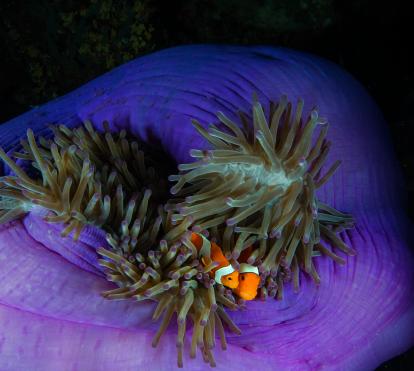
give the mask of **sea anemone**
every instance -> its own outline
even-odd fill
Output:
[[[39,206],[51,212],[43,218],[50,223],[67,223],[61,235],[65,237],[74,230],[73,238],[77,241],[83,228],[90,224],[108,231],[106,239],[111,249],[98,248],[97,252],[104,258],[98,261],[105,270],[107,279],[120,287],[102,294],[109,299],[155,300],[159,303],[152,318],[157,321],[165,310],[163,321],[152,343],[155,347],[176,311],[178,326],[177,345],[179,366],[183,367],[183,352],[187,315],[192,318],[194,328],[192,337],[190,356],[194,359],[197,345],[201,348],[206,361],[215,366],[212,352],[216,324],[225,349],[222,317],[236,333],[241,332],[224,311],[223,306],[238,310],[237,296],[217,285],[207,274],[214,266],[200,264],[197,251],[187,235],[191,228],[210,234],[218,241],[237,268],[240,254],[254,243],[258,244],[245,259],[252,265],[260,265],[260,298],[272,297],[283,298],[283,284],[293,277],[295,290],[299,290],[299,266],[308,273],[318,285],[320,280],[312,260],[320,252],[343,264],[344,260],[319,242],[322,238],[348,254],[354,252],[334,232],[352,225],[353,219],[318,201],[314,191],[325,183],[339,165],[336,161],[323,177],[320,172],[331,143],[326,141],[327,123],[323,127],[315,143],[311,145],[313,131],[320,123],[317,111],[312,110],[307,121],[302,120],[303,101],[299,100],[295,114],[284,96],[277,105],[271,102],[268,121],[257,98],[253,104],[253,124],[240,112],[244,130],[219,111],[218,118],[234,135],[228,134],[211,125],[209,133],[195,120],[194,127],[216,148],[210,151],[193,149],[190,153],[201,161],[177,166],[182,171],[192,170],[169,179],[179,181],[170,191],[179,198],[173,198],[165,208],[150,199],[152,192],[150,186],[165,198],[165,182],[161,182],[153,167],[146,167],[143,153],[136,141],[128,140],[126,130],[112,134],[105,123],[105,134],[95,131],[90,121],[73,130],[63,125],[52,127],[55,136],[51,141],[40,137],[38,146],[31,129],[27,134],[28,141],[21,141],[24,152],[15,152],[13,157],[32,162],[32,172],[39,171],[43,180],[32,179],[0,149],[0,156],[17,175],[0,177],[0,222],[5,223]],[[191,186],[182,188],[189,181]],[[176,209],[180,214],[171,214]]]
[[[398,168],[388,142],[383,120],[372,101],[355,81],[338,68],[315,57],[283,49],[263,47],[190,46],[170,49],[143,57],[118,68],[65,96],[33,110],[0,127],[0,145],[4,150],[3,159],[18,151],[25,158],[17,159],[18,167],[31,180],[19,176],[7,158],[0,189],[10,193],[3,197],[3,218],[10,221],[0,227],[0,329],[0,367],[6,369],[37,368],[108,368],[171,369],[178,350],[185,367],[202,368],[205,360],[223,370],[229,364],[238,369],[313,369],[321,367],[355,369],[372,368],[413,344],[412,256],[407,248],[409,225],[401,207]],[[214,216],[197,219],[197,214],[184,215],[185,208],[197,206],[184,198],[199,195],[210,182],[211,177],[187,184],[171,198],[155,178],[150,182],[134,173],[139,181],[137,190],[132,188],[125,177],[117,177],[112,187],[102,183],[101,199],[90,220],[81,218],[95,192],[93,184],[105,165],[122,174],[109,150],[94,157],[76,143],[76,134],[87,120],[109,149],[106,132],[110,131],[117,149],[125,138],[131,147],[133,141],[145,142],[163,149],[164,155],[155,162],[155,174],[170,156],[178,164],[189,164],[191,148],[206,154],[205,166],[214,160],[208,154],[218,149],[210,146],[191,124],[191,118],[204,127],[209,122],[217,122],[217,110],[238,126],[260,160],[269,161],[253,125],[255,119],[251,112],[251,91],[257,92],[253,113],[261,106],[268,126],[272,124],[269,116],[286,97],[296,102],[302,96],[304,117],[312,119],[312,106],[330,122],[328,137],[333,146],[320,171],[312,180],[321,181],[338,158],[343,163],[327,182],[316,189],[314,197],[318,213],[322,247],[313,246],[312,256],[335,253],[337,262],[347,261],[343,267],[322,256],[311,260],[321,279],[321,285],[315,285],[306,273],[306,258],[302,255],[307,239],[300,236],[289,268],[282,254],[268,259],[269,266],[262,266],[274,241],[285,241],[286,224],[279,239],[274,224],[260,230],[266,217],[266,207],[248,217],[228,226],[225,222],[244,210],[222,202],[221,224],[211,226]],[[198,263],[187,232],[203,233],[220,244],[234,266],[250,251],[249,260],[270,274],[263,283],[269,293],[276,288],[276,298],[283,291],[283,300],[255,300],[240,303],[236,294],[209,280],[208,267]],[[82,168],[85,162],[93,172],[90,190],[87,186],[77,210],[55,208],[56,194],[52,205],[38,204],[44,194],[53,195],[53,179],[58,179],[59,192],[63,191],[67,179],[59,179],[59,170],[50,149],[54,141],[48,133],[46,123],[51,123],[70,142],[57,147],[61,157],[73,144],[78,149],[72,154],[78,170],[70,189],[70,201],[80,201],[74,196],[81,183]],[[294,114],[287,120],[288,102],[277,130],[278,137],[292,133],[292,147],[296,147],[309,120],[297,123],[299,132],[293,132]],[[228,351],[212,353],[213,327],[220,336],[220,323],[226,324],[237,333],[226,333]],[[351,225],[351,218],[334,210],[345,210],[355,217],[355,228],[342,231],[336,240],[324,240],[321,224],[334,234]],[[43,160],[37,161],[30,142],[19,144],[29,127],[32,131]],[[106,195],[111,199],[110,215],[102,225],[99,220]],[[310,152],[327,126],[318,117]],[[290,285],[279,285],[292,278],[295,287],[296,276],[301,287],[300,293],[294,293]],[[359,253],[352,258],[341,252],[342,242]],[[304,184],[304,195],[291,200],[301,206],[310,199]],[[184,322],[174,323],[174,312],[188,316],[184,336]],[[250,130],[244,130],[236,113],[242,109]],[[218,123],[217,132],[237,137],[234,131]],[[201,348],[203,357],[190,361],[193,347]],[[151,347],[151,338],[165,330],[156,349]],[[59,235],[70,223],[77,223],[66,238]],[[63,224],[42,220],[59,215],[66,219]],[[123,210],[116,199],[120,183],[122,187]],[[238,201],[240,194],[227,194],[225,201]],[[161,325],[150,322],[155,312],[159,319],[164,311]],[[126,166],[131,174],[137,162],[130,158]],[[135,201],[130,219],[126,217],[130,200]],[[27,192],[24,184],[38,190],[37,197]],[[162,262],[168,253],[175,255],[170,263]],[[177,178],[190,174],[193,169],[183,169]],[[214,290],[217,308],[211,302],[211,286]],[[191,269],[207,271],[191,277]],[[231,143],[230,150],[240,153],[240,147]],[[135,295],[156,300],[132,300]],[[84,126],[82,136],[93,140]],[[316,165],[308,163],[303,176]],[[150,155],[144,158],[146,169],[150,164]],[[327,147],[327,140],[322,140],[320,151]],[[322,212],[321,203],[333,208]],[[192,194],[181,194],[193,186]],[[308,243],[315,241],[311,230]],[[64,126],[73,134],[66,136]],[[306,208],[305,215],[316,209]],[[226,311],[235,307],[246,310]]]

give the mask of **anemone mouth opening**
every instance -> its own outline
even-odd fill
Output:
[[[304,102],[299,100],[295,110],[283,95],[278,103],[271,103],[266,117],[262,106],[254,96],[252,107],[252,123],[244,112],[239,111],[240,125],[232,121],[220,112],[216,115],[221,125],[210,124],[207,131],[198,121],[192,120],[195,129],[212,145],[210,150],[191,149],[190,154],[197,161],[178,165],[179,174],[166,176],[176,168],[166,154],[149,145],[140,143],[125,131],[111,134],[108,123],[104,123],[104,132],[97,132],[89,120],[81,127],[70,129],[63,125],[51,127],[53,139],[35,138],[31,129],[27,133],[27,141],[21,140],[22,151],[12,155],[17,159],[30,163],[32,172],[26,172],[0,148],[0,157],[14,174],[0,177],[0,224],[16,219],[39,207],[50,212],[43,217],[49,223],[64,223],[63,236],[71,235],[76,240],[85,226],[89,224],[105,229],[108,247],[98,247],[99,263],[106,276],[117,288],[101,294],[109,300],[156,300],[158,304],[153,315],[154,320],[163,319],[152,345],[156,347],[175,312],[177,317],[177,364],[182,368],[184,343],[187,323],[193,322],[190,355],[194,359],[198,347],[206,363],[216,366],[212,350],[215,346],[217,330],[222,349],[226,349],[225,324],[232,332],[241,333],[223,308],[234,310],[245,308],[245,300],[275,298],[282,301],[284,285],[291,281],[296,292],[300,289],[300,271],[308,274],[318,285],[321,281],[312,259],[324,254],[341,265],[346,261],[335,250],[351,255],[355,253],[336,233],[353,226],[352,215],[340,212],[318,200],[315,191],[331,178],[340,163],[336,162],[322,175],[322,170],[330,145],[326,138],[328,126],[313,109],[306,120],[302,117]],[[232,290],[213,279],[217,270],[224,267],[231,271],[243,269],[255,279],[251,281],[244,274],[237,287]],[[190,239],[193,233],[203,235],[220,245],[220,260],[215,259],[210,251],[208,258]],[[321,127],[314,145],[311,137]],[[169,182],[175,182],[168,194]],[[331,248],[326,247],[323,241],[328,242]]]

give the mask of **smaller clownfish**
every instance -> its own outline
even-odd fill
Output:
[[[257,267],[246,263],[240,263],[239,272],[239,286],[232,291],[241,298],[247,301],[253,300],[257,295],[258,287],[260,283],[260,277],[259,272]],[[251,246],[245,249],[240,257],[239,261],[246,261],[251,252],[252,247]]]
[[[218,245],[213,242],[208,241],[208,239],[202,235],[194,232],[191,235],[191,241],[195,246],[199,252],[201,256],[201,260],[204,265],[207,265],[209,257],[213,262],[217,262],[220,264],[209,272],[211,277],[218,283],[223,285],[229,288],[234,289],[238,287],[239,283],[239,274],[228,261],[223,254],[221,249]]]

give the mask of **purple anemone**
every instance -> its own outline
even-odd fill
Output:
[[[65,96],[30,111],[0,126],[0,145],[9,155],[20,148],[20,142],[29,127],[38,136],[50,137],[48,124],[63,124],[73,129],[88,120],[99,130],[107,120],[111,131],[118,132],[124,129],[144,141],[159,146],[178,163],[190,162],[189,150],[210,148],[190,123],[192,118],[204,124],[216,120],[217,110],[232,118],[238,109],[249,111],[253,91],[264,106],[284,95],[295,101],[302,97],[306,113],[316,106],[321,116],[326,117],[331,125],[328,136],[332,144],[328,162],[340,159],[342,164],[332,178],[317,191],[319,199],[337,209],[351,213],[355,219],[355,228],[344,232],[343,240],[358,253],[352,257],[343,256],[347,265],[340,265],[323,256],[315,263],[322,282],[317,286],[305,275],[301,275],[301,288],[299,294],[287,285],[283,300],[254,300],[246,304],[246,310],[228,313],[243,333],[239,336],[227,333],[228,347],[227,351],[215,350],[217,369],[227,369],[230,363],[234,369],[291,370],[333,369],[360,370],[371,369],[408,348],[414,341],[414,261],[408,246],[410,224],[404,212],[401,174],[388,139],[386,124],[379,110],[357,82],[336,66],[316,57],[284,49],[268,47],[188,46],[164,50],[132,61],[113,70]],[[45,223],[38,213],[33,211],[22,218],[0,226],[0,368],[5,370],[30,369],[140,369],[170,370],[176,367],[176,325],[171,324],[155,349],[150,342],[159,324],[150,321],[155,304],[147,301],[108,301],[99,294],[115,287],[105,279],[98,261],[97,248],[108,245],[101,229],[85,227],[77,241],[61,237],[62,225]],[[206,367],[200,354],[194,361],[184,352],[184,368],[200,371]],[[2,166],[0,176],[11,173],[9,166]]]

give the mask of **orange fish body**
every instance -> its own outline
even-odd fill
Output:
[[[197,233],[191,233],[191,241],[195,246],[199,252],[205,248],[210,250],[209,253],[210,254],[209,258],[213,261],[219,263],[219,265],[210,271],[210,275],[216,282],[232,289],[236,289],[239,284],[239,272],[235,270],[225,257],[222,252],[221,248],[213,242],[208,241],[205,237]],[[204,265],[206,260],[204,255],[202,259]]]
[[[233,291],[236,295],[243,299],[247,301],[252,300],[257,296],[257,292],[260,282],[260,277],[259,272],[257,267],[246,263],[248,257],[250,256],[252,248],[250,245],[248,248],[243,251],[239,258],[240,263],[239,272],[239,285]]]

